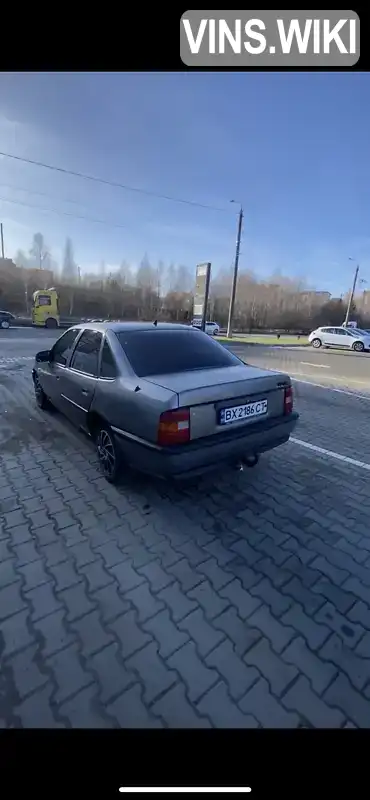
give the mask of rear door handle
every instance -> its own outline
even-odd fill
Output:
[[[89,396],[89,392],[87,390],[83,389],[82,390],[82,394],[85,396]]]

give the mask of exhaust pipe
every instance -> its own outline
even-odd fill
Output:
[[[254,455],[247,456],[244,460],[244,465],[249,468],[253,468],[254,467],[258,464],[259,460],[259,455],[257,454],[252,454]]]
[[[259,460],[259,455],[255,454],[247,456],[246,457],[236,463],[235,468],[238,471],[243,471],[246,467],[248,468],[252,468],[256,466],[258,464]]]

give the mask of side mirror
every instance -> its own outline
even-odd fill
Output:
[[[51,351],[49,350],[43,350],[45,351],[41,351],[36,354],[36,362],[49,362],[51,359]]]

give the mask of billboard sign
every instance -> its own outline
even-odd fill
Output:
[[[210,282],[211,264],[210,262],[206,262],[197,265],[196,272],[196,282],[194,298],[193,320],[193,324],[205,330]]]

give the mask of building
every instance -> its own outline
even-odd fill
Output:
[[[25,287],[30,287],[30,289],[44,289],[48,288],[54,284],[54,273],[50,270],[44,270],[36,268],[27,268],[19,267],[14,263],[12,259],[6,258],[0,258],[0,282],[9,285],[12,281],[16,282],[21,281]]]
[[[35,287],[37,289],[46,289],[52,287],[54,284],[54,273],[50,270],[33,268],[27,269],[21,268],[22,275],[25,282],[29,286]]]
[[[299,293],[302,299],[308,306],[316,308],[320,308],[331,300],[331,293],[327,291],[306,291]]]
[[[3,276],[8,275],[10,276],[15,273],[13,272],[18,270],[18,268],[12,259],[6,258],[0,258],[0,274]]]
[[[364,290],[361,295],[360,295],[356,298],[356,302],[362,311],[369,313],[370,311],[370,290]]]

